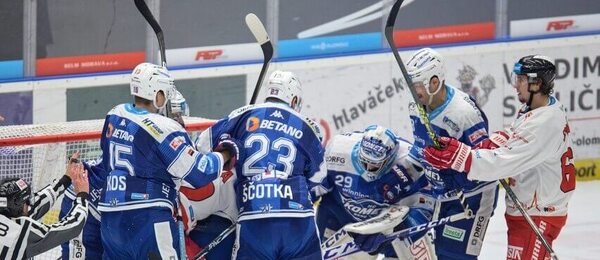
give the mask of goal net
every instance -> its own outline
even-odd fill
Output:
[[[86,120],[60,123],[6,126],[0,127],[0,180],[13,177],[23,178],[31,184],[33,191],[38,191],[65,174],[68,157],[76,151],[80,151],[80,161],[96,160],[101,157],[100,138],[104,120]],[[199,133],[213,124],[213,120],[194,117],[183,118],[186,124],[186,128],[193,141]],[[60,209],[61,197],[49,212],[41,219],[44,223],[49,224],[57,222]],[[60,246],[46,253],[36,257],[36,259],[60,259]]]

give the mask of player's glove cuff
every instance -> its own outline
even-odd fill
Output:
[[[439,149],[429,146],[424,149],[423,153],[426,161],[439,170],[450,169],[460,172],[469,173],[472,161],[471,148],[468,146],[454,138],[442,137],[438,139],[443,148]]]
[[[216,152],[222,152],[224,151],[229,153],[230,159],[224,163],[223,170],[229,171],[234,168],[237,161],[240,157],[241,150],[240,149],[240,145],[238,141],[228,136],[222,136],[219,140],[218,144],[214,150]]]
[[[508,142],[509,136],[505,132],[501,131],[497,131],[492,134],[489,138],[484,140],[476,145],[475,145],[474,149],[494,149],[503,146]]]

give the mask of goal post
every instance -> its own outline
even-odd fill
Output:
[[[91,120],[41,124],[0,126],[0,179],[15,177],[23,178],[30,183],[33,191],[37,191],[64,175],[67,164],[67,158],[76,151],[80,151],[80,160],[85,161],[97,160],[101,157],[100,138],[104,120]],[[186,129],[193,141],[198,134],[212,125],[216,121],[209,119],[194,117],[184,117]],[[42,221],[47,224],[57,223],[60,209],[61,196],[50,211],[45,215]],[[60,255],[60,250],[54,252]]]

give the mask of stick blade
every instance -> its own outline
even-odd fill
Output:
[[[248,13],[245,18],[245,21],[248,27],[256,39],[259,44],[262,45],[265,43],[270,41],[268,34],[263,24],[257,16],[253,13]]]

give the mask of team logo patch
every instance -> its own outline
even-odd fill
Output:
[[[149,197],[149,195],[144,193],[131,193],[131,199],[134,200],[147,200]]]
[[[283,115],[282,114],[279,110],[275,110],[274,112],[270,114],[271,117],[280,118],[280,119],[284,119]]]
[[[288,204],[291,209],[300,209],[298,210],[304,209],[304,206],[301,204],[296,202],[290,201],[289,200]]]
[[[156,136],[159,136],[164,133],[155,123],[148,118],[146,118],[142,120],[143,125],[147,127],[144,127],[151,133]]]
[[[16,181],[16,183],[20,190],[23,190],[27,188],[28,186],[26,182],[24,180],[20,179]]]
[[[201,158],[199,164],[198,162],[198,167],[197,167],[199,171],[203,172],[205,171],[208,164],[208,160],[206,156],[205,156]]]
[[[185,143],[185,141],[184,137],[178,136],[180,137],[176,137],[170,142],[170,146],[175,152],[181,145],[181,144]]]
[[[256,117],[249,117],[246,123],[246,130],[250,132],[256,131],[259,127],[260,123],[260,119]]]
[[[443,232],[443,236],[451,239],[459,241],[464,241],[465,231],[464,229],[456,228],[445,224]]]
[[[192,149],[191,147],[187,149],[186,152],[189,156],[193,156],[195,152],[194,149]]]
[[[486,131],[483,129],[481,129],[474,132],[468,136],[469,140],[471,143],[475,143],[479,138],[485,135],[486,135]]]
[[[221,178],[223,183],[226,183],[233,175],[234,174],[230,171],[223,171],[221,174]]]

